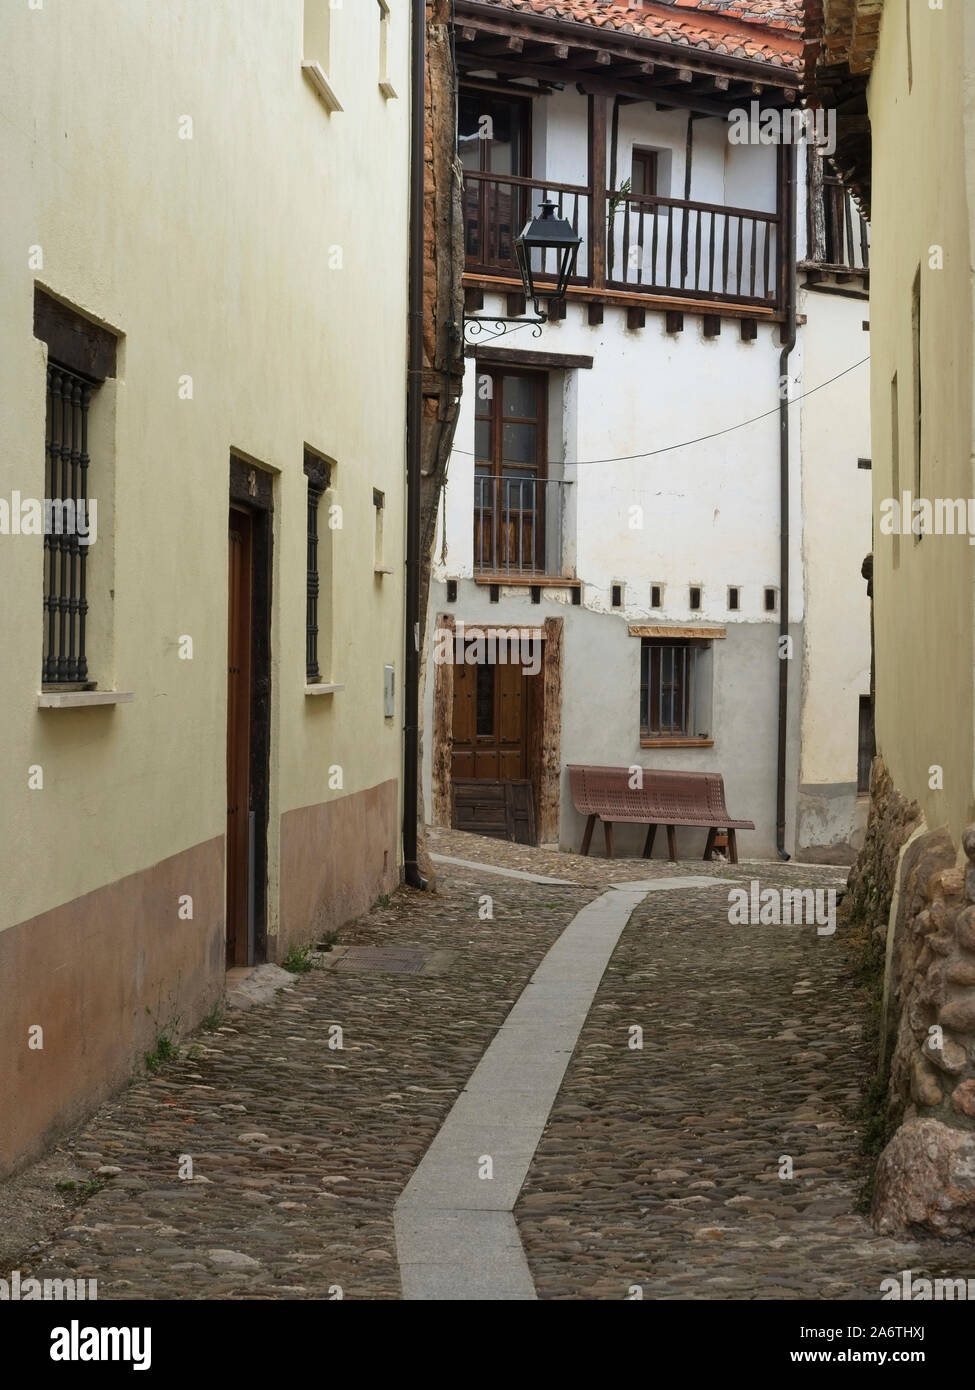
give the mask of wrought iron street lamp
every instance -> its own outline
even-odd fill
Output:
[[[530,218],[514,242],[515,253],[526,300],[534,308],[534,317],[493,315],[464,314],[465,325],[472,324],[472,338],[482,332],[481,324],[494,324],[498,332],[490,336],[499,336],[507,331],[507,325],[523,326],[529,324],[533,326],[533,336],[537,337],[550,316],[540,308],[539,297],[560,301],[573,274],[582,240],[567,220],[556,215],[557,203],[546,196],[542,201],[537,215]],[[545,275],[548,252],[554,253],[556,274],[553,285],[536,283],[536,275]]]
[[[576,234],[568,220],[555,215],[557,204],[547,197],[541,203],[539,215],[531,218],[515,241],[515,250],[526,297],[533,305],[536,315],[543,322],[548,316],[543,314],[538,303],[539,289],[535,283],[535,268],[533,264],[533,252],[539,252],[539,268],[544,272],[548,251],[554,252],[556,265],[556,283],[550,297],[559,302],[564,296],[568,282],[574,271],[582,238]]]

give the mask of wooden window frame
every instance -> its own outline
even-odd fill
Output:
[[[491,183],[487,180],[478,180],[476,189],[466,183],[462,194],[465,271],[486,274],[515,273],[513,243],[531,209],[531,189],[517,185],[511,199],[512,204],[510,233],[512,246],[511,259],[492,254],[491,213],[489,208]],[[494,93],[477,88],[468,88],[461,82],[458,97],[458,109],[466,97],[476,96],[487,114],[494,120],[493,106],[520,107],[522,114],[519,140],[511,146],[518,151],[511,178],[530,178],[532,165],[532,97],[529,93],[522,97],[500,92]],[[479,144],[478,174],[496,173],[499,180],[504,180],[505,174],[490,169],[490,154],[494,141],[482,140]],[[468,247],[469,209],[476,204],[478,235],[478,252],[476,256]]]
[[[631,196],[651,198],[659,195],[659,150],[633,145],[631,153],[631,171],[630,184]],[[650,190],[639,193],[635,192],[633,175],[638,164],[652,169],[652,186]]]
[[[713,746],[713,739],[708,735],[699,735],[693,729],[700,664],[703,652],[709,648],[710,642],[692,639],[645,638],[641,638],[640,673],[640,746]],[[679,722],[666,729],[662,729],[660,720],[653,726],[653,708],[662,709],[661,674],[663,649],[683,653],[680,690],[681,717]]]
[[[475,533],[478,526],[478,514],[488,512],[497,519],[503,514],[505,469],[533,472],[535,484],[535,514],[542,521],[535,535],[534,567],[530,570],[522,565],[517,572],[544,574],[545,567],[545,511],[546,490],[538,485],[548,481],[547,459],[549,374],[544,371],[506,366],[488,366],[478,373],[478,379],[489,378],[491,382],[490,396],[485,402],[477,392],[475,396],[475,442],[477,422],[488,421],[491,435],[490,460],[481,459],[475,447],[474,464],[475,488]],[[535,463],[505,463],[503,457],[503,430],[505,424],[530,424],[536,428]],[[534,416],[504,416],[504,381],[510,378],[528,379],[534,383],[536,395],[536,412]],[[477,543],[475,538],[475,569],[482,573],[505,572],[497,569],[499,548],[498,531],[496,526],[491,535],[491,565],[486,568],[479,560]],[[486,476],[495,480],[493,487],[486,489],[491,498],[490,508],[480,507],[478,499],[482,494],[477,480]],[[490,470],[487,475],[480,471],[486,467]],[[483,528],[480,547],[483,552]]]

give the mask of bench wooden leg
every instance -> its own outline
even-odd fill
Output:
[[[584,835],[582,841],[580,853],[584,856],[588,855],[591,843],[596,817],[594,813],[588,817]]]
[[[727,832],[730,863],[738,864],[738,858],[736,838],[736,830],[730,827]]]
[[[655,823],[651,823],[648,828],[647,834],[643,851],[643,858],[648,859],[652,858],[652,854],[657,826]]]
[[[614,858],[613,823],[608,821],[603,821],[604,830],[606,857],[610,859]]]
[[[666,828],[667,832],[668,850],[669,859],[673,862],[677,862],[676,832],[674,826],[668,825]]]
[[[714,844],[717,832],[716,827],[709,828],[703,858],[706,861],[710,861],[714,848]]]

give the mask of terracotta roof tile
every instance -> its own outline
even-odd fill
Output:
[[[785,28],[801,34],[803,27],[803,0],[658,0],[659,3],[673,4],[675,8],[692,9],[720,14],[746,22],[759,24],[775,28]]]
[[[606,3],[602,0],[478,0],[484,4],[526,14],[578,23],[637,37],[662,41],[799,71],[801,65],[801,0],[652,0],[647,6]],[[747,29],[763,30],[748,34]]]

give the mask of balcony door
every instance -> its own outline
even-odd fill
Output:
[[[531,100],[470,89],[460,93],[458,113],[458,150],[465,173],[464,192],[465,243],[467,267],[492,272],[517,273],[513,242],[527,220],[530,186],[518,181],[529,178]]]
[[[475,427],[474,563],[481,574],[545,574],[547,400],[548,379],[545,373],[479,369]]]

